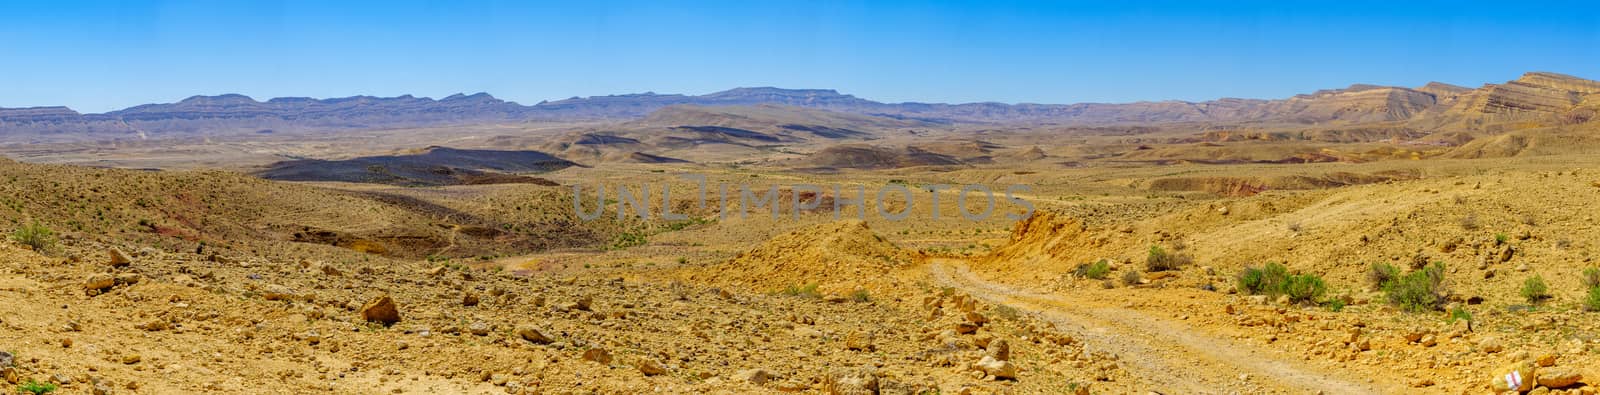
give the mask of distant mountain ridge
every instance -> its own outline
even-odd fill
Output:
[[[1533,71],[1503,84],[1487,84],[1475,89],[1434,82],[1415,88],[1358,84],[1279,99],[1248,99],[1226,98],[1200,102],[1170,101],[1122,103],[1035,104],[971,103],[881,103],[826,89],[739,88],[699,96],[649,93],[571,98],[527,106],[498,99],[485,93],[459,94],[436,100],[408,95],[388,98],[365,96],[327,99],[277,98],[262,102],[243,95],[194,96],[175,103],[141,105],[102,114],[82,114],[64,107],[0,108],[0,139],[45,139],[59,135],[87,135],[112,138],[196,134],[229,134],[350,130],[555,120],[635,120],[672,105],[725,106],[780,105],[939,123],[1048,123],[1093,125],[1192,122],[1255,123],[1271,124],[1398,123],[1421,129],[1453,128],[1488,129],[1507,122],[1566,123],[1591,121],[1600,107],[1600,82],[1561,74]]]

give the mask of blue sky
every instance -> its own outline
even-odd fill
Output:
[[[702,94],[739,86],[829,88],[879,101],[1072,103],[1231,97],[1275,98],[1358,82],[1412,86],[1434,80],[1470,86],[1513,79],[1525,71],[1544,70],[1600,79],[1600,6],[1588,3],[1474,2],[1136,2],[877,1],[871,2],[794,1],[662,2],[658,1],[458,2],[359,1],[9,1],[0,4],[0,108],[63,104],[85,112],[100,112],[148,102],[171,102],[196,94],[242,93],[261,99],[279,96],[415,95],[436,97],[482,91],[526,104],[567,97],[642,92]]]

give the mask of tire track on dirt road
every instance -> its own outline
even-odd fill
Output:
[[[1304,366],[1297,361],[1286,360],[1270,351],[1209,335],[1176,321],[1151,316],[1129,309],[1099,306],[1058,295],[1042,294],[1015,289],[981,279],[969,271],[964,261],[953,259],[932,259],[929,264],[929,273],[937,283],[963,290],[978,298],[1040,315],[1084,342],[1089,350],[1117,354],[1120,365],[1153,385],[1151,389],[1163,393],[1290,393],[1367,394],[1388,392],[1368,384]]]

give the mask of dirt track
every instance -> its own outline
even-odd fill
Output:
[[[1100,305],[1087,301],[1074,300],[1058,295],[1042,294],[1018,290],[983,280],[972,273],[963,261],[952,259],[934,259],[928,266],[931,276],[940,284],[958,288],[988,302],[1003,304],[1041,316],[1054,322],[1063,330],[1078,336],[1091,351],[1115,354],[1125,367],[1153,385],[1152,390],[1162,393],[1312,393],[1355,394],[1391,392],[1401,388],[1385,389],[1328,372],[1318,371],[1258,347],[1245,347],[1225,338],[1215,337],[1173,320],[1146,315],[1134,310]]]

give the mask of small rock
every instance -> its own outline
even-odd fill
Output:
[[[735,380],[747,382],[758,385],[764,384],[776,378],[776,375],[769,371],[757,368],[739,371],[733,376]]]
[[[841,369],[830,372],[823,384],[823,392],[831,394],[852,395],[864,395],[877,394],[879,389],[877,376],[871,369],[863,368],[855,369]]]
[[[113,287],[115,284],[115,277],[109,274],[103,273],[98,273],[92,274],[86,279],[84,286],[86,290],[93,291],[101,291]]]
[[[967,321],[975,324],[982,325],[989,321],[985,316],[979,313],[974,311],[975,312],[968,312],[964,315]]]
[[[291,301],[297,299],[296,292],[287,287],[279,285],[270,285],[262,292],[262,296],[265,300],[272,301]]]
[[[602,348],[592,348],[585,351],[582,356],[584,360],[599,363],[603,365],[610,364],[613,360],[612,355],[606,350]]]
[[[463,306],[468,307],[472,307],[478,305],[480,301],[478,296],[474,293],[468,292],[463,295],[462,302]]]
[[[125,364],[135,364],[139,363],[142,359],[139,354],[128,354],[122,358],[121,362]]]
[[[1497,353],[1503,351],[1504,347],[1496,337],[1486,337],[1478,342],[1478,346],[1480,350],[1486,353]]]
[[[846,335],[845,346],[847,350],[868,351],[872,351],[874,348],[872,334],[858,331]]]
[[[990,356],[985,355],[975,366],[986,374],[993,376],[997,379],[1016,379],[1016,370],[1015,365],[1008,361],[998,360]]]
[[[653,376],[667,373],[667,369],[658,362],[652,359],[646,358],[640,358],[635,363],[636,368],[642,373],[647,376]]]
[[[517,327],[515,330],[517,336],[522,339],[537,344],[547,344],[553,342],[553,340],[545,335],[536,327],[529,325],[523,325]]]
[[[990,357],[996,360],[1003,361],[1010,361],[1011,351],[1008,342],[1003,339],[998,339],[991,342],[986,349],[986,356]]]
[[[1558,359],[1558,355],[1551,353],[1541,354],[1535,361],[1539,367],[1550,367],[1555,365]]]
[[[969,322],[961,322],[956,324],[954,328],[957,333],[962,334],[970,334],[975,332],[980,328],[977,324]]]
[[[113,267],[123,267],[131,265],[133,261],[131,257],[119,249],[117,248],[111,248],[107,251],[109,260],[109,265]]]
[[[490,333],[491,329],[490,325],[482,321],[478,321],[472,323],[469,327],[469,332],[474,335],[479,336],[486,336]]]
[[[401,316],[395,303],[391,297],[387,295],[383,295],[363,306],[360,311],[361,317],[367,321],[380,323],[384,325],[391,325],[401,320]]]

